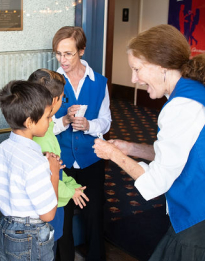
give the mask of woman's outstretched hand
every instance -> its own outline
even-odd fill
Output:
[[[99,158],[106,159],[111,159],[113,153],[117,150],[119,149],[114,145],[114,144],[104,140],[100,139],[95,139],[95,144],[93,145],[94,151]]]
[[[130,142],[124,141],[125,140],[115,139],[117,140],[110,139],[112,140],[108,140],[108,142],[113,144],[114,145],[126,155],[129,155]]]

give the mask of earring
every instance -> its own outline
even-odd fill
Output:
[[[166,79],[166,70],[164,70],[164,83]]]

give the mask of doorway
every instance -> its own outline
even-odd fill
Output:
[[[136,86],[131,81],[131,71],[128,64],[126,50],[126,46],[128,42],[132,37],[136,36],[138,32],[139,14],[139,6],[140,0],[126,0],[128,1],[120,0],[117,1],[113,0],[109,0],[108,3],[107,31],[106,61],[105,66],[105,75],[108,79],[109,91],[111,95],[113,91],[113,85],[118,85],[130,87],[134,88]]]
[[[127,43],[131,38],[136,36],[142,29],[142,23],[147,26],[147,28],[151,27],[152,23],[152,19],[146,19],[145,13],[142,18],[142,10],[146,10],[148,15],[152,8],[151,4],[143,7],[142,0],[126,0],[128,1],[120,0],[108,0],[107,23],[107,38],[105,70],[105,75],[108,79],[108,85],[110,97],[116,97],[116,94],[121,97],[130,99],[134,104],[135,96],[135,84],[131,83],[131,70],[128,65],[127,60],[126,47]],[[161,110],[162,107],[166,101],[165,97],[158,99],[154,100],[150,99],[149,94],[144,90],[139,89],[141,90],[137,90],[137,104],[140,106],[148,107]],[[123,10],[128,8],[129,14],[128,21],[123,21]]]

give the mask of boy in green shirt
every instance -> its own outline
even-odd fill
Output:
[[[58,208],[54,219],[51,223],[53,226],[55,231],[54,234],[54,253],[56,252],[57,240],[61,237],[63,233],[63,229],[64,211],[63,206],[67,205],[70,199],[73,198],[74,202],[82,208],[86,205],[85,200],[89,202],[89,200],[83,191],[87,188],[85,187],[81,187],[81,185],[76,183],[75,179],[68,177],[61,169],[58,188]],[[63,76],[56,72],[45,69],[39,69],[32,73],[27,81],[38,83],[46,87],[51,93],[53,97],[53,109],[51,115],[52,116],[58,111],[60,107],[62,102],[62,98],[64,94],[64,90],[65,80]],[[61,152],[60,147],[58,141],[53,132],[54,124],[51,118],[48,129],[44,137],[35,137],[32,139],[41,146],[42,152],[52,152],[60,157]]]

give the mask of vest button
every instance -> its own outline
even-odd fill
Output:
[[[75,151],[76,150],[79,148],[75,147]]]
[[[75,137],[77,141],[78,137],[78,136]]]

